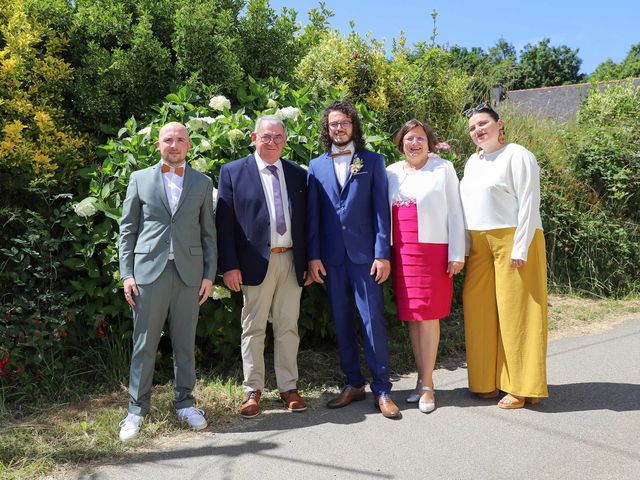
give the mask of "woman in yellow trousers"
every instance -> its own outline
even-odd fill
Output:
[[[527,403],[538,403],[540,398],[548,396],[546,375],[547,323],[547,295],[545,246],[539,209],[540,201],[539,169],[534,155],[523,147],[506,141],[503,123],[496,111],[486,103],[467,111],[470,135],[478,150],[466,163],[460,190],[467,232],[468,259],[463,294],[464,319],[469,389],[483,398],[494,398],[502,391],[506,393],[497,406],[509,409],[521,408]]]

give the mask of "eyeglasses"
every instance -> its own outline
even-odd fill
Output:
[[[465,117],[469,118],[474,115],[478,113],[491,111],[498,115],[496,111],[492,108],[490,104],[486,102],[482,102],[484,103],[481,103],[475,107],[466,110],[462,113]]]
[[[408,144],[416,142],[417,143],[421,145],[425,143],[428,139],[426,137],[418,136],[407,136],[403,138],[403,142]]]
[[[332,129],[337,129],[340,127],[344,128],[342,129],[346,129],[348,128],[352,125],[352,121],[348,120],[344,120],[341,122],[330,122],[328,126]]]
[[[270,135],[263,135],[259,137],[261,141],[262,142],[268,144],[272,142],[277,145],[278,145],[282,144],[284,140],[284,136],[280,135],[277,135],[273,137]]]

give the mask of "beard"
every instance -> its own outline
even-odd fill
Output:
[[[334,138],[331,138],[332,142],[332,144],[336,146],[337,147],[341,148],[346,146],[352,141],[353,137],[351,136],[350,136],[344,140],[341,140],[339,141]]]

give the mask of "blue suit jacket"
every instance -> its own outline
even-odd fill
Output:
[[[225,165],[220,170],[216,216],[216,224],[218,231],[219,266],[222,273],[235,269],[241,269],[243,285],[260,285],[263,281],[267,270],[271,246],[270,223],[268,207],[255,158],[253,154]],[[306,198],[307,190],[305,170],[293,162],[281,159],[287,188],[290,211],[294,262],[298,282],[301,287],[307,263],[305,233]]]
[[[312,160],[308,170],[308,206],[307,210],[308,254],[309,259],[321,259],[324,265],[336,266],[344,263],[345,251],[352,263],[359,264],[372,263],[375,258],[390,259],[390,210],[388,200],[388,186],[383,156],[366,150],[355,152],[352,167],[358,158],[363,164],[361,169],[356,173],[352,173],[342,189],[337,180],[331,155],[326,153]]]

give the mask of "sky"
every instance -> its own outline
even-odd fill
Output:
[[[640,2],[636,0],[563,0],[511,1],[427,0],[325,0],[326,7],[336,15],[330,19],[330,26],[345,34],[351,31],[350,20],[355,22],[354,30],[363,35],[369,32],[378,40],[385,40],[385,45],[390,49],[394,38],[398,38],[403,30],[409,47],[420,41],[430,41],[433,27],[431,13],[434,9],[438,13],[436,22],[437,34],[436,43],[450,46],[457,45],[468,48],[481,47],[485,52],[503,38],[513,45],[519,53],[526,44],[536,44],[546,37],[550,38],[552,46],[566,45],[573,50],[579,49],[578,55],[582,60],[581,73],[589,74],[602,62],[610,58],[617,63],[623,60],[632,45],[640,42]],[[307,12],[319,4],[319,0],[270,0],[270,6],[279,12],[284,5],[298,11],[298,19],[304,25],[307,21]]]

